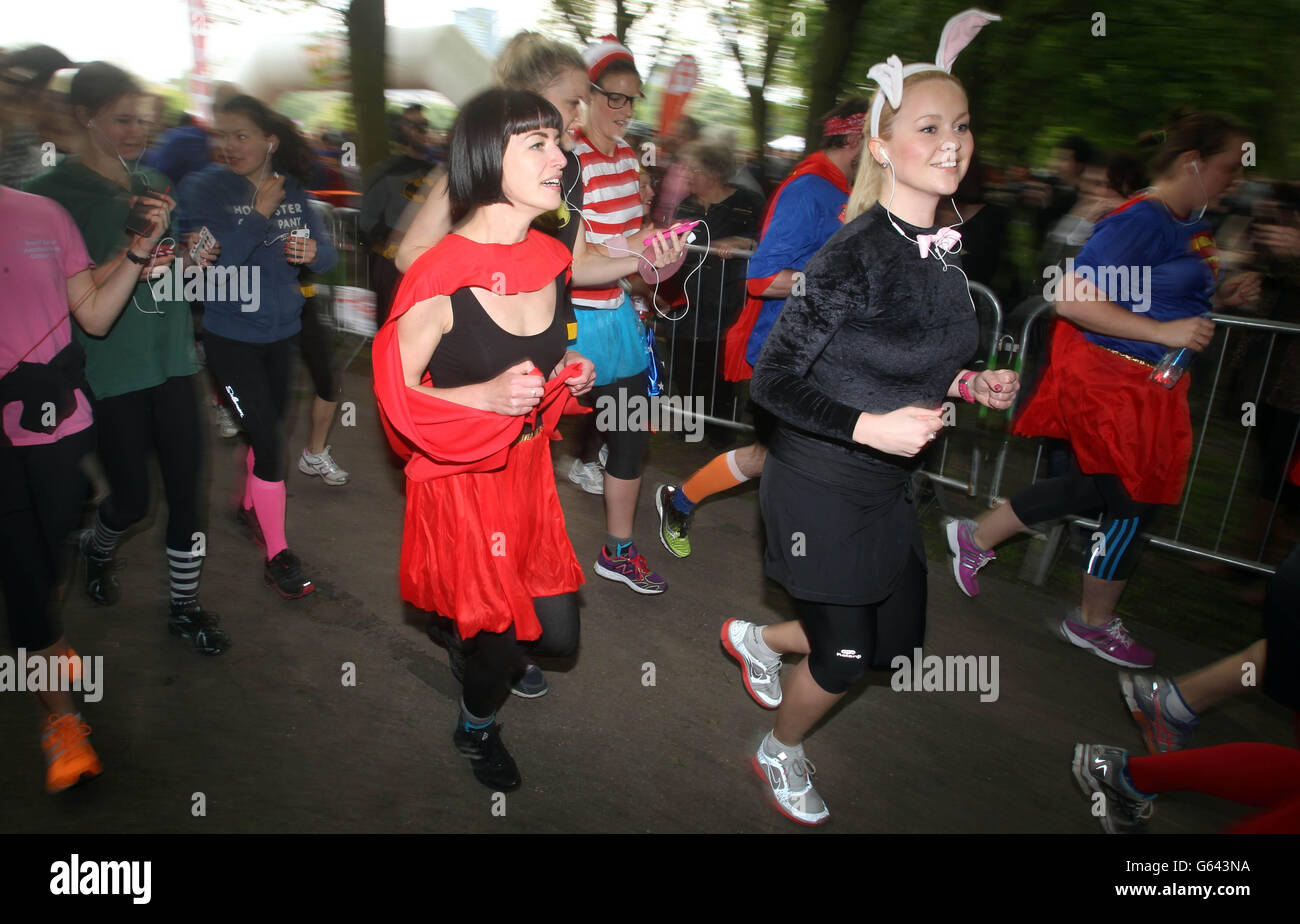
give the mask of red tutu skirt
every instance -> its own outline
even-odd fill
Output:
[[[585,581],[573,551],[556,491],[549,439],[544,435],[511,446],[503,469],[487,472],[466,472],[422,482],[407,480],[407,499],[400,569],[401,595],[411,605],[454,619],[463,639],[482,631],[503,632],[512,625],[520,641],[534,641],[542,634],[531,599],[576,591]]]
[[[1015,422],[1012,432],[1025,437],[1041,436],[1068,439],[1084,474],[1116,474],[1134,502],[1175,505],[1182,497],[1193,442],[1187,396],[1190,380],[1186,373],[1172,390],[1150,381],[1151,365],[1092,344],[1074,324],[1057,320],[1053,334],[1050,361],[1035,392]]]

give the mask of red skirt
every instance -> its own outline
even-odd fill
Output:
[[[1045,436],[1069,440],[1083,474],[1116,474],[1134,502],[1157,504],[1177,504],[1182,496],[1193,443],[1187,396],[1190,380],[1186,373],[1173,389],[1166,389],[1149,380],[1152,366],[1092,344],[1074,324],[1057,320],[1053,334],[1050,361],[1035,392],[1015,422],[1012,432],[1025,437]]]
[[[503,632],[512,625],[520,641],[535,641],[542,633],[531,599],[576,591],[584,582],[582,569],[575,557],[557,495],[550,451],[550,440],[544,435],[512,445],[504,468],[489,472],[466,472],[422,482],[407,480],[407,500],[400,569],[402,599],[421,609],[454,619],[463,639],[482,631]]]

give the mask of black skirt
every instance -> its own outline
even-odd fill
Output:
[[[910,554],[925,563],[925,551],[911,493],[910,476],[886,480],[865,478],[856,486],[820,479],[810,465],[793,466],[769,452],[760,486],[760,503],[766,534],[765,573],[798,599],[845,605],[872,605],[891,596]]]

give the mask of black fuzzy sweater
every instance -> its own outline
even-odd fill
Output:
[[[761,352],[751,384],[752,398],[782,421],[770,449],[780,459],[830,483],[863,489],[863,480],[898,484],[920,463],[851,442],[859,413],[886,413],[907,406],[939,408],[953,380],[977,348],[978,325],[957,256],[947,256],[948,270],[934,255],[922,258],[917,244],[900,235],[879,203],[835,233],[805,266],[805,294],[789,296]],[[935,230],[914,227],[894,217],[909,239]]]

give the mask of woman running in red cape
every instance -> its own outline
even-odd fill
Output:
[[[523,642],[533,642],[536,654],[560,656],[576,650],[579,630],[576,590],[585,581],[570,544],[556,493],[549,444],[561,414],[593,384],[592,362],[567,348],[569,251],[562,243],[528,226],[536,216],[558,208],[564,155],[556,143],[563,125],[558,111],[542,97],[527,91],[491,90],[465,105],[450,135],[450,191],[454,230],[413,263],[397,292],[389,320],[378,333],[373,350],[376,394],[389,441],[406,461],[407,501],[400,570],[402,599],[452,620],[466,644],[460,715],[452,741],[473,763],[475,777],[496,791],[519,788],[519,771],[503,744],[495,716],[524,657]]]

